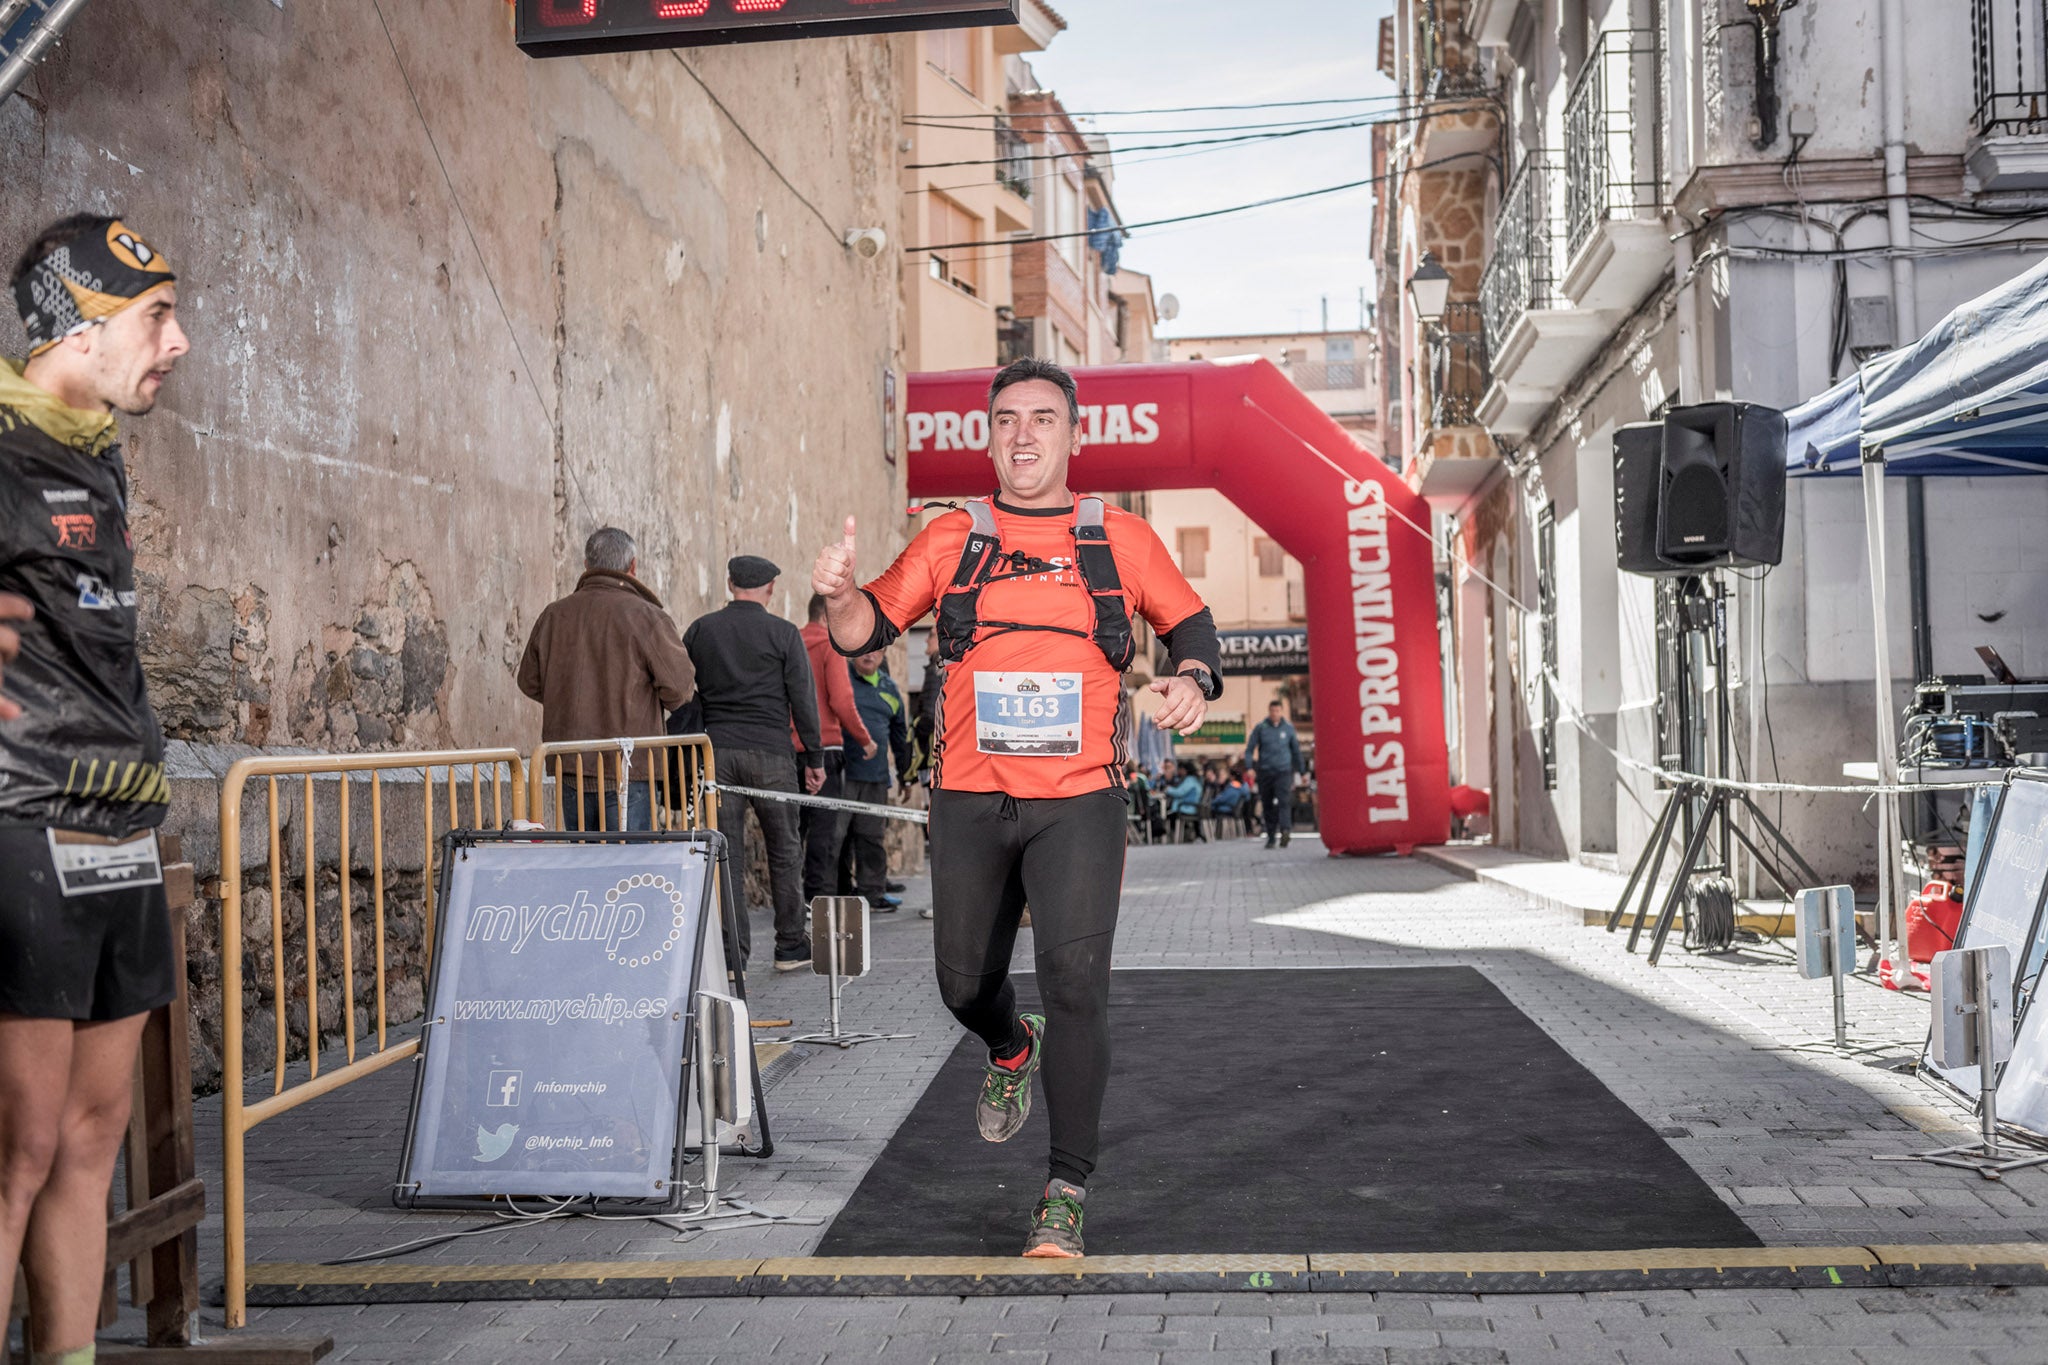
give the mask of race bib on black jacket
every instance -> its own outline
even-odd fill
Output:
[[[22,652],[0,677],[0,691],[25,709],[21,718],[0,722],[0,824],[53,826],[118,836],[159,825],[168,809],[163,736],[147,698],[136,642],[137,618],[132,546],[126,518],[127,479],[111,420],[67,408],[0,366],[0,590],[28,598],[35,619],[19,624]]]

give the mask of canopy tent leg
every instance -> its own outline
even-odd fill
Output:
[[[1891,682],[1886,578],[1885,457],[1881,447],[1866,447],[1863,452],[1862,475],[1874,623],[1876,731],[1877,769],[1880,784],[1877,935],[1879,956],[1897,964],[1902,937],[1897,894],[1901,876],[1897,786],[1899,780]]]

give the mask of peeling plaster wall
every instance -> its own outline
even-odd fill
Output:
[[[128,421],[147,666],[172,736],[207,743],[335,749],[534,743],[540,718],[511,677],[533,617],[576,579],[585,534],[613,522],[639,537],[641,570],[681,624],[723,600],[723,561],[740,551],[768,554],[791,572],[779,610],[797,616],[811,555],[854,512],[876,565],[906,539],[902,475],[882,457],[881,376],[897,359],[897,256],[857,260],[838,241],[844,228],[894,222],[895,39],[872,37],[533,62],[513,48],[505,5],[474,0],[96,0],[20,96],[0,106],[0,237],[11,255],[42,222],[77,209],[121,213],[159,244],[181,273],[181,313],[195,345],[154,415]],[[3,309],[0,344],[20,352],[19,324]]]

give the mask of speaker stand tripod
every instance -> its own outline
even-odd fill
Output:
[[[1738,841],[1762,869],[1785,891],[1820,884],[1820,878],[1748,793],[1706,781],[1677,781],[1605,927],[1610,934],[1618,929],[1633,899],[1638,903],[1626,950],[1636,952],[1668,850],[1675,835],[1682,845],[1678,864],[1655,921],[1648,961],[1657,964],[1695,875],[1715,873],[1728,877],[1733,866],[1733,847]],[[1698,575],[1678,580],[1676,610],[1678,615],[1677,682],[1672,699],[1679,738],[1678,766],[1684,772],[1701,775],[1702,744],[1696,729],[1701,718],[1702,670],[1711,670],[1715,679],[1713,721],[1716,764],[1713,776],[1726,776],[1731,763],[1731,729],[1726,678],[1725,585]],[[1770,852],[1730,817],[1737,809],[1746,813]],[[1798,878],[1786,876],[1788,862]],[[1695,659],[1695,644],[1704,657]]]

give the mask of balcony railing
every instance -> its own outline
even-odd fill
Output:
[[[1656,32],[1633,30],[1602,33],[1569,95],[1565,113],[1565,216],[1568,252],[1575,254],[1605,219],[1652,214],[1660,208],[1662,119]]]
[[[1490,382],[1488,352],[1478,302],[1450,302],[1431,339],[1431,429],[1477,425],[1477,407]]]
[[[1981,134],[2041,132],[2048,123],[2048,0],[1972,0],[1974,128]]]
[[[995,178],[998,183],[1024,198],[1029,198],[1032,192],[1032,163],[1029,159],[1031,145],[1006,121],[999,121],[995,128]]]
[[[1478,49],[1461,25],[1445,18],[1446,0],[1425,0],[1425,9],[1419,35],[1425,98],[1436,99],[1487,94],[1485,83],[1478,69]]]
[[[1502,197],[1493,253],[1480,279],[1480,299],[1484,338],[1490,355],[1499,355],[1514,324],[1530,309],[1563,306],[1557,291],[1557,245],[1561,227],[1556,210],[1551,153],[1533,150],[1525,155]]]

